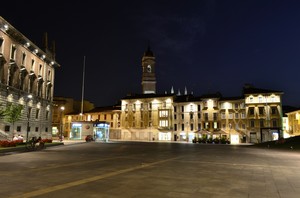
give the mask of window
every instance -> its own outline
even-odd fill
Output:
[[[168,120],[160,120],[159,122],[159,126],[162,127],[168,127]]]
[[[208,113],[204,113],[204,118],[206,122],[208,119]]]
[[[216,121],[217,119],[217,113],[213,113],[213,120]]]
[[[47,78],[50,82],[51,80],[51,71],[49,69]]]
[[[201,119],[201,113],[198,113],[198,119]]]
[[[177,131],[177,124],[174,124],[174,131]]]
[[[250,97],[249,100],[249,102],[253,102],[253,97]]]
[[[104,114],[104,120],[106,120],[106,114]]]
[[[21,126],[17,126],[17,132],[21,132]]]
[[[42,75],[42,64],[40,64],[39,67],[39,75]]]
[[[235,119],[238,119],[239,117],[239,113],[235,113]]]
[[[201,125],[202,124],[198,123],[198,130],[201,130]]]
[[[161,110],[163,111],[159,111],[159,117],[168,117],[168,111],[166,110]]]
[[[174,115],[174,120],[178,119],[177,118],[177,115],[175,113]]]
[[[275,107],[271,107],[271,114],[273,115],[277,114],[277,108]]]
[[[275,97],[273,95],[271,98],[271,102],[275,102]]]
[[[40,109],[36,109],[36,115],[35,119],[38,119],[39,117]]]
[[[240,108],[239,107],[238,103],[236,103],[234,104],[235,108],[236,109]]]
[[[11,131],[10,130],[10,126],[9,125],[5,125],[4,131],[7,132]]]
[[[205,123],[205,129],[209,129],[210,127],[210,123],[206,122]]]
[[[246,115],[245,117],[245,112],[242,112],[241,114],[241,118],[244,119],[245,119]]]
[[[193,131],[194,129],[194,127],[192,123],[190,125],[190,130]]]
[[[184,106],[181,106],[181,112],[184,112]]]
[[[190,105],[190,111],[193,111],[193,105]]]
[[[226,117],[225,118],[225,113],[221,113],[221,119],[225,119]]]
[[[260,121],[260,126],[261,128],[264,127],[264,120],[262,118]]]
[[[48,132],[48,127],[46,127],[45,130],[45,132]]]
[[[250,127],[255,127],[255,123],[254,120],[250,120]]]
[[[143,103],[141,103],[140,106],[141,110],[143,110]]]
[[[246,129],[246,125],[244,124],[242,124],[242,129]]]
[[[34,71],[35,60],[33,58],[31,61],[31,66],[30,70],[33,71]]]
[[[240,106],[240,108],[244,109],[245,107],[245,103],[241,103]]]
[[[264,113],[264,107],[259,107],[259,115],[263,115]]]
[[[182,120],[184,119],[184,114],[181,114]]]
[[[163,102],[163,108],[166,108],[166,102]]]
[[[147,72],[151,73],[151,65],[148,65],[147,68]]]
[[[249,107],[249,115],[254,115],[254,107]]]
[[[199,105],[198,104],[198,109],[196,110],[200,111],[201,110],[201,106]]]
[[[213,128],[216,129],[218,128],[218,123],[216,122],[213,123]]]
[[[174,108],[174,112],[177,112],[177,109],[175,105]]]
[[[38,132],[39,131],[39,127],[35,127],[35,132]]]
[[[0,38],[0,54],[3,54],[3,46],[2,48],[4,41],[4,40],[1,36]]]
[[[184,124],[182,124],[181,127],[182,131],[184,131]]]
[[[192,121],[193,117],[193,113],[190,113],[190,118]]]
[[[277,120],[275,119],[272,120],[272,125],[273,127],[277,127]]]
[[[233,113],[229,113],[229,119],[233,119]]]
[[[24,66],[25,66],[26,57],[26,53],[24,51],[22,55],[22,60],[21,65]]]
[[[11,60],[15,60],[16,50],[16,49],[15,45],[12,45],[11,47],[11,51],[10,58]]]

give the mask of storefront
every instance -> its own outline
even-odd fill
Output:
[[[97,141],[106,141],[106,143],[109,139],[109,123],[105,122],[87,122],[81,121],[83,122],[73,122],[71,125],[70,137],[68,137],[72,140],[83,140],[87,137],[86,136],[90,135]]]
[[[103,141],[107,142],[109,139],[109,124],[105,122],[100,123],[94,124],[94,133],[95,141]]]

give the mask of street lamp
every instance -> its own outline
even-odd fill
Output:
[[[62,105],[60,108],[61,111],[60,116],[60,141],[63,141],[63,112],[65,109],[64,105],[63,107]]]
[[[32,97],[32,96],[30,93],[27,97],[26,103],[27,107],[27,129],[26,138],[26,142],[28,142],[29,130],[29,124],[30,116],[29,105],[28,104],[30,100]]]

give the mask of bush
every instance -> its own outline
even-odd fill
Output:
[[[52,139],[42,139],[42,142],[47,143],[52,143]]]
[[[4,140],[6,141],[0,141],[0,146],[3,147],[15,147],[16,145],[16,141],[10,141]]]

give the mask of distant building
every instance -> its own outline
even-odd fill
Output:
[[[296,136],[300,135],[300,110],[295,110],[287,113],[286,114],[288,118],[287,132],[288,132],[290,136]]]
[[[221,93],[216,93],[197,96],[188,93],[185,87],[184,94],[174,93],[173,86],[169,94],[156,94],[155,61],[154,53],[148,48],[142,57],[142,94],[129,94],[121,99],[120,105],[105,107],[97,107],[85,112],[80,118],[78,112],[65,114],[64,123],[68,128],[66,135],[72,139],[84,139],[86,135],[94,135],[94,137],[109,135],[109,139],[114,140],[155,141],[175,141],[190,142],[201,139],[223,139],[232,143],[236,143],[249,142],[254,143],[278,139],[279,137],[283,137],[283,132],[282,91],[277,91],[265,89],[260,89],[250,85],[245,85],[240,96],[234,97],[223,97]],[[109,129],[97,128],[101,122],[109,125]],[[74,122],[77,126],[72,128]],[[109,130],[109,134],[103,131]]]
[[[154,63],[155,58],[152,51],[148,48],[143,57],[142,62],[143,69],[142,74],[142,94],[130,94],[121,99],[121,132],[120,137],[124,140],[131,140],[150,141],[154,140],[163,141],[185,141],[190,142],[194,139],[202,138],[204,136],[212,138],[225,138],[234,143],[249,142],[253,143],[277,139],[283,135],[282,128],[282,93],[284,92],[264,89],[259,89],[247,84],[242,91],[241,96],[237,97],[226,98],[222,97],[221,93],[209,94],[197,97],[192,94],[188,94],[186,89],[183,96],[179,93],[174,95],[173,86],[170,94],[157,94],[154,88],[146,85],[155,84],[155,71],[150,63],[145,63],[145,59],[149,58]],[[148,64],[150,65],[149,72],[151,72],[152,80],[146,81],[144,77],[146,76]]]
[[[33,136],[40,136],[43,138],[51,138],[52,114],[52,108],[55,68],[60,67],[60,66],[55,59],[55,45],[52,46],[52,51],[50,51],[48,47],[47,34],[45,34],[45,49],[43,50],[37,46],[16,29],[4,19],[0,16],[0,102],[3,109],[9,104],[17,105],[19,104],[23,106],[23,108],[21,119],[14,124],[6,122],[3,120],[0,121],[0,137],[11,139],[14,135],[19,134],[29,138]]]
[[[72,128],[72,123],[74,122],[83,121],[87,121],[85,116],[85,112],[87,112],[95,108],[94,104],[86,100],[82,101],[75,100],[72,98],[65,97],[61,97],[55,96],[53,102],[53,114],[52,133],[53,137],[57,138],[62,135],[66,138],[70,138],[70,132]],[[83,107],[83,115],[81,115],[81,107]]]

